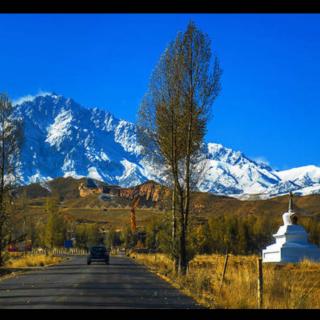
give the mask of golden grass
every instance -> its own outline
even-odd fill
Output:
[[[24,255],[22,254],[21,256],[11,257],[6,264],[5,267],[10,268],[15,268],[34,267],[38,267],[61,263],[60,262],[64,259],[63,258],[49,255],[48,256],[40,254],[38,255],[30,255],[28,254]]]
[[[229,255],[228,264],[223,285],[220,291],[225,256],[221,255],[200,255],[195,257],[190,263],[187,276],[178,276],[174,271],[172,261],[166,256],[162,254],[134,254],[130,255],[138,262],[145,264],[152,270],[203,305],[210,308],[257,308],[257,256],[241,256]],[[297,264],[276,265],[274,264],[263,264],[264,288],[264,295],[263,308],[273,309],[286,308],[320,308],[320,264],[306,260]]]

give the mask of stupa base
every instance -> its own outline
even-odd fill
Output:
[[[272,245],[268,247],[262,251],[262,262],[286,263],[297,263],[305,259],[312,260],[316,262],[320,262],[320,249],[316,246],[311,244],[305,245],[293,244],[288,245],[279,248],[278,246]]]

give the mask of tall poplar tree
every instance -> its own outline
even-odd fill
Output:
[[[10,207],[13,203],[13,192],[16,187],[19,180],[18,177],[18,172],[19,158],[22,140],[22,122],[14,116],[14,108],[7,95],[5,94],[0,94],[0,267],[3,263],[3,251],[10,240]]]
[[[204,139],[212,105],[220,90],[221,69],[217,58],[211,63],[211,43],[207,35],[200,31],[193,22],[189,22],[186,32],[178,34],[175,40],[170,43],[161,58],[152,75],[149,86],[149,90],[143,100],[139,112],[139,141],[144,147],[145,152],[153,155],[155,159],[162,163],[167,170],[172,192],[172,252],[179,266],[179,270],[182,274],[186,273],[188,262],[186,246],[190,210],[191,192],[195,189],[204,169],[201,165],[202,155],[201,150],[204,144]]]

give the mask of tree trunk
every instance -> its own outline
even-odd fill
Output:
[[[186,162],[185,179],[185,191],[184,212],[184,229],[185,235],[187,232],[188,219],[190,207],[190,169],[191,155],[191,151],[192,131],[191,133],[192,127],[192,123],[191,125],[192,119],[192,115],[190,115],[190,121],[188,125],[188,133],[187,137],[188,141],[187,150]]]
[[[186,246],[186,237],[184,223],[184,219],[182,215],[181,220],[181,224],[180,241],[179,260],[179,274],[181,275],[185,275],[187,271],[187,265]]]
[[[178,269],[178,258],[176,244],[177,231],[176,216],[176,190],[175,185],[172,191],[172,250],[174,262],[174,270],[177,271]]]
[[[175,176],[176,178],[176,134],[174,125],[175,121],[175,116],[174,109],[172,109],[171,114],[172,118],[171,119],[171,163],[173,178],[174,176],[172,195],[172,250],[171,250],[174,261],[174,270],[177,271],[178,267],[178,260],[176,244],[177,231],[176,218],[176,196],[177,186]]]
[[[173,243],[175,242],[176,234],[176,191],[174,186],[172,193],[172,239]]]
[[[0,266],[4,265],[3,264],[2,249],[2,235],[0,232]]]

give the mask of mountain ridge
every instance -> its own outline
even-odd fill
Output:
[[[162,169],[156,166],[142,153],[142,147],[138,144],[136,132],[136,125],[125,120],[118,119],[109,112],[95,107],[88,108],[84,107],[73,100],[54,93],[44,93],[34,97],[30,96],[26,99],[21,98],[14,104],[16,116],[23,119],[25,127],[25,139],[21,154],[21,173],[24,184],[45,181],[59,177],[66,177],[70,176],[75,178],[88,177],[103,181],[108,184],[115,184],[125,187],[137,185],[151,179],[162,184],[167,184]],[[199,191],[235,197],[241,199],[259,198],[263,199],[284,194],[290,191],[303,195],[316,193],[320,193],[320,167],[311,165],[280,171],[273,170],[270,166],[250,159],[241,152],[227,148],[220,144],[211,142],[206,144],[205,156],[200,165],[204,165],[206,170],[204,176],[198,184]]]

